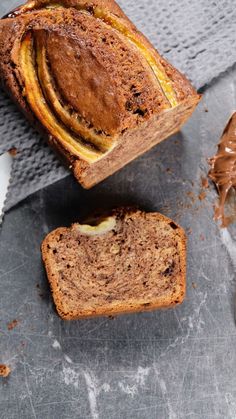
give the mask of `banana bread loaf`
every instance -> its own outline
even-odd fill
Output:
[[[85,188],[89,188],[114,172],[165,138],[176,132],[192,113],[199,100],[199,96],[188,81],[164,59],[159,55],[145,37],[138,31],[113,0],[31,0],[0,20],[0,79],[2,84],[33,124],[45,133],[50,144],[65,158],[77,179]]]
[[[89,224],[75,224],[70,228],[59,228],[48,235],[42,243],[42,255],[57,310],[62,319],[77,319],[95,316],[105,316],[142,311],[174,306],[182,302],[185,294],[186,258],[186,240],[184,231],[171,220],[158,213],[146,213],[138,210],[124,209],[114,210],[111,216],[92,220]]]

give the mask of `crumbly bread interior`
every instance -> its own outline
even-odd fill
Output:
[[[157,213],[147,213],[131,210],[123,210],[114,211],[113,216],[95,221],[90,225],[75,224],[70,228],[60,228],[48,235],[42,246],[43,257],[58,312],[64,319],[73,319],[101,315],[108,315],[136,311],[141,311],[171,306],[182,302],[185,294],[185,236],[183,230],[167,218]]]

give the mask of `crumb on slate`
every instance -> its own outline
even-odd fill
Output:
[[[191,200],[194,204],[195,201],[195,195],[193,191],[189,191],[188,190],[187,195]]]
[[[203,177],[202,176],[201,181],[202,187],[206,189],[209,188],[209,182],[207,178]]]
[[[199,200],[201,201],[205,199],[206,197],[206,193],[207,192],[203,191],[198,195]]]
[[[12,148],[7,152],[13,157],[15,157],[16,156],[18,151],[17,150],[14,146],[13,148]]]
[[[36,284],[36,288],[37,288],[39,292],[38,293],[39,297],[43,299],[47,296],[45,294],[41,289],[40,284]]]
[[[9,366],[2,364],[0,364],[0,377],[4,377],[5,378],[9,376],[11,372],[11,370]]]
[[[14,320],[7,324],[7,327],[9,331],[13,329],[18,325],[19,321],[16,319],[14,319]]]

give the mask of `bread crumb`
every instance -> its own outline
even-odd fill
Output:
[[[13,320],[13,321],[7,324],[7,327],[9,331],[12,330],[18,325],[19,321],[16,319]]]
[[[201,201],[205,199],[206,197],[206,193],[207,192],[203,191],[198,195],[199,200]]]
[[[12,148],[7,152],[13,157],[15,157],[16,156],[18,152],[16,148],[14,147]]]
[[[201,177],[201,181],[202,187],[206,189],[209,188],[209,182],[207,178]]]
[[[44,293],[41,289],[39,284],[36,284],[36,288],[40,291],[38,292],[39,298],[40,296],[43,300],[45,298],[45,294]]]
[[[197,288],[197,284],[194,282],[192,282],[192,286],[195,290]]]
[[[11,372],[11,370],[9,366],[2,364],[0,364],[0,377],[4,377],[5,378],[9,376]]]
[[[194,192],[190,191],[189,192],[188,190],[187,195],[191,200],[194,204],[195,201],[195,196]]]

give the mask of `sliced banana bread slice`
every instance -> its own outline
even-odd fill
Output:
[[[137,210],[123,208],[113,211],[110,216],[93,220],[88,224],[75,224],[68,228],[59,228],[49,234],[42,243],[42,254],[57,311],[63,319],[77,319],[95,316],[105,316],[149,310],[173,306],[182,302],[185,296],[186,258],[186,238],[183,229],[166,217],[158,213],[147,213]]]

